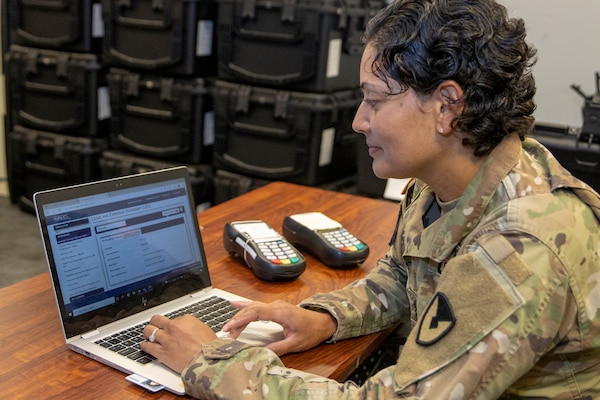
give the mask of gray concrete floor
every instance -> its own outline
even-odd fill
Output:
[[[7,197],[0,196],[0,287],[4,287],[19,281],[47,271],[47,266],[36,218],[33,214],[23,211]]]

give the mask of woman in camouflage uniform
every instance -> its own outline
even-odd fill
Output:
[[[188,393],[200,398],[260,399],[406,398],[431,399],[591,399],[600,398],[600,223],[600,199],[587,185],[571,176],[539,143],[524,136],[532,129],[535,86],[531,71],[536,51],[526,44],[524,21],[508,18],[505,8],[490,0],[397,0],[379,13],[367,26],[360,76],[364,96],[352,127],[364,136],[378,177],[413,178],[401,206],[397,228],[388,252],[366,278],[334,293],[314,295],[297,306],[281,302],[238,304],[242,309],[226,327],[234,338],[252,320],[274,320],[285,326],[285,338],[264,348],[248,346],[233,339],[217,339],[210,330],[190,316],[171,321],[159,316],[152,318],[146,336],[158,328],[155,343],[144,342],[141,347],[181,373]],[[277,355],[305,350],[327,340],[336,341],[384,329],[406,319],[411,331],[395,365],[383,369],[359,386],[351,382],[343,383],[285,368]]]

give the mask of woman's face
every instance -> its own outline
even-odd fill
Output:
[[[376,176],[383,178],[418,178],[427,181],[439,166],[443,150],[437,130],[443,126],[439,122],[439,105],[434,100],[420,99],[412,89],[403,92],[396,81],[390,80],[391,87],[371,72],[373,53],[371,46],[367,46],[363,54],[360,70],[360,81],[363,92],[363,99],[356,113],[352,126],[355,131],[364,134],[369,153],[373,160],[372,168]]]

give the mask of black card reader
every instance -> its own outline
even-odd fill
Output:
[[[269,281],[281,281],[294,279],[304,272],[307,263],[301,253],[282,236],[270,226],[261,220],[230,221],[225,225],[223,239],[225,249],[233,256],[240,256],[258,278]]]
[[[286,216],[283,222],[282,233],[289,242],[312,254],[329,267],[337,268],[350,267],[360,264],[368,257],[369,247],[346,229],[338,222],[319,212],[308,212]]]

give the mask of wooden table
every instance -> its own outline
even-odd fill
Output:
[[[275,182],[199,213],[198,217],[214,286],[250,298],[268,302],[280,299],[295,303],[317,292],[326,292],[343,286],[363,276],[387,250],[399,207],[395,203],[287,183]],[[145,398],[162,399],[179,397],[164,391],[154,395],[127,382],[123,373],[71,351],[65,346],[48,272],[0,289],[0,398],[19,398],[112,399]],[[281,232],[282,219],[287,215],[307,211],[320,211],[341,223],[370,246],[370,255],[363,265],[349,270],[331,270],[306,253],[307,269],[299,278],[289,282],[267,282],[259,280],[237,259],[231,258],[224,249],[222,239],[223,225],[231,220],[262,219]],[[330,344],[323,344],[307,352],[287,355],[282,358],[286,366],[307,371],[342,381],[386,338],[386,332]]]

